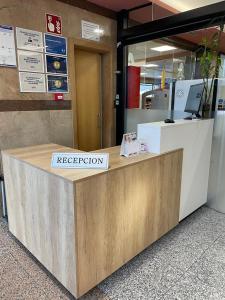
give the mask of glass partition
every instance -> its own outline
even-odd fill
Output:
[[[127,88],[128,95],[126,115],[126,122],[125,127],[127,132],[136,131],[136,125],[139,123],[160,121],[170,117],[172,96],[173,83],[177,80],[192,80],[194,76],[196,56],[192,51],[179,47],[174,43],[162,39],[135,44],[128,47],[128,84]]]
[[[191,86],[197,84],[203,83],[200,58],[205,50],[202,44],[204,39],[208,40],[209,46],[212,37],[220,29],[217,27],[207,28],[207,29],[190,32],[174,36],[164,39],[149,41],[128,46],[127,88],[127,106],[125,116],[125,132],[137,131],[137,124],[159,121],[163,121],[167,118],[181,119],[191,115],[185,112],[185,108]],[[225,33],[222,31],[220,48],[221,66],[219,69],[219,75],[220,79],[225,78],[225,42]],[[219,87],[222,82],[219,81]]]

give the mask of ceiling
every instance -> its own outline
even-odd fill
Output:
[[[103,7],[116,11],[119,11],[123,9],[129,9],[133,7],[139,6],[140,5],[145,4],[149,2],[148,0],[111,0],[89,0],[89,2],[91,2]]]
[[[154,4],[147,7],[130,12],[130,19],[131,19],[139,23],[144,23],[163,18],[181,12],[186,11],[200,7],[216,3],[221,2],[221,0],[151,0],[153,1],[147,0],[87,0],[97,5],[111,10],[117,12],[123,9],[129,9],[151,2]]]
[[[134,11],[130,13],[130,19],[134,20],[140,23],[144,23],[169,16],[178,13],[221,2],[221,0],[145,0],[87,0],[90,2],[116,12],[126,9],[133,8],[153,1],[153,5]],[[150,41],[129,46],[129,52],[132,53],[134,61],[133,65],[141,66],[142,73],[147,77],[159,77],[161,73],[162,68],[165,67],[167,72],[173,72],[174,64],[177,65],[184,59],[186,55],[190,56],[190,53],[186,53],[181,49],[177,49],[163,53],[158,53],[150,49],[159,44],[159,41]],[[203,37],[212,35],[216,30],[214,27],[206,30],[201,30],[178,35],[176,37],[180,38],[185,41],[190,42],[196,45],[201,43]],[[221,49],[224,53],[225,51],[225,35],[223,35],[221,44],[224,45]],[[148,63],[153,63],[153,66],[148,68],[144,67]]]
[[[127,9],[144,4],[149,2],[153,2],[154,4],[168,9],[175,12],[174,10],[179,11],[185,11],[204,6],[216,3],[221,2],[221,0],[172,0],[151,0],[153,1],[147,0],[96,0],[90,0],[88,1],[98,5],[115,11],[119,11],[123,9]]]
[[[149,22],[153,20],[158,19],[169,16],[173,14],[178,12],[177,10],[171,7],[159,0],[153,0],[154,4],[153,6],[150,5],[147,7],[133,11],[130,13],[129,17],[133,20],[140,23],[144,23]],[[147,4],[152,1],[146,0],[90,0],[88,1],[98,5],[116,12],[120,11],[123,9],[128,9],[133,8],[139,6],[143,4]]]
[[[139,23],[143,23],[150,22],[153,20],[160,19],[181,12],[221,2],[221,0],[151,0],[153,1],[148,0],[88,0],[88,1],[111,10],[117,12],[123,9],[128,9],[148,3],[153,2],[153,6],[149,6],[141,9],[136,10],[130,13],[130,19],[134,20]],[[215,32],[215,29],[209,30],[199,31],[177,35],[177,37],[195,45],[201,44],[203,36],[207,35],[209,36]],[[222,52],[225,52],[225,34],[223,34],[223,41],[221,49]]]
[[[179,11],[185,11],[201,7],[216,3],[221,2],[221,0],[190,0],[186,1],[182,0],[160,0],[164,3],[171,6]]]

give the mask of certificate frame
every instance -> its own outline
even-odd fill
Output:
[[[19,76],[20,92],[23,93],[46,93],[46,80],[45,75],[44,73],[40,73],[24,72],[19,72]],[[31,77],[34,76],[38,77],[38,75],[41,76],[43,76],[43,88],[42,90],[32,89],[25,88],[25,84],[23,82],[23,75],[26,75]]]
[[[53,94],[58,93],[68,94],[69,92],[69,80],[68,75],[58,74],[46,74],[46,85],[47,93]],[[51,79],[51,77],[55,77],[56,79],[65,78],[66,78],[66,82],[67,86],[66,91],[65,89],[55,88],[55,89],[51,87],[50,88],[49,82]]]
[[[17,49],[26,50],[36,52],[43,52],[44,49],[43,34],[42,32],[33,30],[26,29],[24,28],[16,27],[16,35]],[[30,39],[32,38],[32,35],[36,35],[36,38],[40,40],[35,42],[38,43],[40,43],[40,45],[29,45],[29,41],[26,40],[26,34],[29,38],[30,35]],[[31,44],[32,42],[32,40],[31,39],[30,42]]]
[[[12,26],[0,24],[0,35],[4,36],[4,35],[8,33],[10,37],[9,36],[11,45],[11,47],[7,48],[8,49],[9,53],[9,57],[6,57],[7,56],[5,52],[5,58],[6,61],[4,63],[4,59],[0,59],[0,66],[3,67],[16,68],[17,66],[16,46],[15,39],[15,28]],[[3,47],[0,49],[0,53],[5,51],[6,50],[1,50],[6,48],[5,46],[1,46]],[[2,44],[4,45],[4,37],[2,40]],[[7,63],[7,61],[9,58],[11,63]],[[10,53],[10,48],[11,50],[12,53]],[[1,56],[2,57],[3,57],[2,53]]]
[[[47,74],[64,75],[68,75],[68,60],[67,56],[61,56],[50,54],[45,54],[45,73]],[[54,72],[54,68],[48,64],[52,63],[50,62],[52,61],[47,61],[54,57],[56,61],[60,62],[60,61],[65,64],[65,70],[60,71],[57,71],[57,68]]]
[[[17,51],[18,69],[21,72],[30,72],[39,73],[43,73],[45,72],[45,68],[44,64],[45,64],[44,60],[44,56],[42,52],[29,51],[25,50],[18,49]],[[34,68],[30,67],[31,68],[26,67],[26,65],[24,66],[22,66],[22,62],[20,58],[22,55],[26,56],[27,54],[27,57],[32,56],[30,57],[37,55],[35,56],[39,56],[41,59],[40,63],[41,67],[35,69],[35,63],[34,65],[33,63]],[[32,66],[32,64],[30,65],[31,66]]]
[[[66,37],[60,35],[56,35],[48,33],[44,33],[44,45],[45,53],[50,55],[67,56],[68,50],[68,42]],[[56,44],[56,43],[57,39],[59,42],[59,40],[64,41],[64,44],[61,43],[61,46],[58,46],[58,50]],[[52,41],[49,41],[50,38],[52,38]],[[52,43],[51,47],[50,48],[50,43]],[[48,41],[47,38],[47,37],[49,37]],[[55,42],[55,46],[54,44]],[[50,49],[47,49],[48,48]]]

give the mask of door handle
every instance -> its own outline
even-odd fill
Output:
[[[98,128],[101,128],[102,124],[102,117],[101,113],[98,113],[97,117],[98,121],[97,120]]]

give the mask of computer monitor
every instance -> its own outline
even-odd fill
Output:
[[[200,117],[199,112],[201,105],[202,98],[204,89],[204,84],[202,83],[199,84],[191,85],[190,88],[187,100],[185,110],[183,111],[188,112],[193,114],[191,115],[196,115],[196,117]]]

